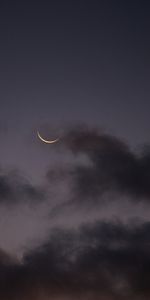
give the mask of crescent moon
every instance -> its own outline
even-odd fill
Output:
[[[37,134],[40,140],[45,143],[50,144],[56,143],[59,139],[59,138],[52,140],[47,140],[42,137],[39,132],[38,130],[37,133]]]

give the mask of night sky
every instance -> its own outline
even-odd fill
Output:
[[[0,179],[0,299],[8,300],[150,300],[150,124],[149,120],[150,102],[150,5],[147,1],[87,0],[73,1],[69,0],[41,1],[6,1],[0,2]],[[60,138],[55,144],[46,144],[37,137],[38,130],[45,139]]]

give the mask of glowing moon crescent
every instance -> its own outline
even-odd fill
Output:
[[[54,140],[47,140],[42,137],[38,131],[37,130],[37,134],[39,138],[39,139],[45,143],[50,144],[56,143],[59,139],[60,138],[58,138]]]

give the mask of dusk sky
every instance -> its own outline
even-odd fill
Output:
[[[148,1],[135,1],[87,0],[73,1],[69,0],[41,1],[8,1],[0,2],[0,141],[0,299],[8,300],[150,300],[150,124],[149,120],[150,104],[150,6]],[[47,140],[57,139],[56,143],[50,144],[41,141],[36,132]]]

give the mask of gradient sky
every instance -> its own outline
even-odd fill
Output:
[[[75,289],[77,298],[111,300],[149,300],[150,291],[146,285],[149,274],[145,266],[149,264],[149,256],[146,251],[149,244],[150,155],[148,146],[146,152],[141,151],[150,140],[150,124],[149,120],[150,104],[150,5],[148,1],[135,1],[87,0],[73,1],[69,0],[41,1],[7,1],[0,2],[0,137],[1,141],[0,152],[0,249],[0,261],[6,273],[6,287],[0,282],[3,299],[28,299],[47,300],[51,294],[58,300],[73,299]],[[49,138],[62,137],[59,144],[51,146],[43,144],[37,137],[37,129]],[[128,267],[135,250],[131,238],[136,243],[139,255],[131,268],[125,270],[122,261],[123,257]],[[54,262],[53,269],[59,282],[63,283],[57,293],[57,279],[51,277],[49,270],[52,266],[52,257]],[[99,262],[103,269],[99,272],[95,266],[96,258],[100,250],[104,257]],[[81,244],[83,239],[84,248],[83,253],[77,251],[74,257],[69,254]],[[12,264],[17,278],[22,274],[22,282],[13,281],[11,275]],[[26,275],[31,272],[31,281],[39,292],[32,291]],[[117,242],[119,260],[112,260]],[[136,267],[146,281],[145,287],[141,278],[136,277]],[[35,274],[35,264],[39,266],[39,279]],[[58,267],[58,256],[63,265],[61,271]],[[9,296],[6,291],[8,286],[14,290]],[[46,279],[49,275],[52,280],[48,288]],[[68,252],[68,261],[64,259],[64,251]],[[76,281],[77,273],[81,275],[80,282]],[[23,295],[20,290],[23,286],[27,288]],[[89,278],[94,279],[88,290]],[[68,279],[70,275],[70,291],[67,287]],[[76,258],[76,263],[72,272],[72,264]],[[89,276],[83,276],[88,268]],[[105,232],[107,237],[106,241],[102,238]],[[126,245],[123,255],[121,248]],[[139,229],[141,236],[135,235]],[[81,291],[84,285],[85,296]],[[104,258],[106,266],[101,265]],[[144,269],[138,269],[142,264]],[[102,280],[97,282],[97,276]],[[101,290],[97,288],[102,283]],[[38,282],[41,277],[41,286]],[[48,260],[47,267],[44,263]],[[115,271],[116,277],[112,278]]]
[[[4,150],[1,150],[1,157],[4,162],[16,163],[16,159],[21,166],[21,161],[27,162],[23,149],[26,136],[44,123],[49,122],[57,124],[71,122],[84,122],[97,125],[120,136],[134,145],[149,142],[149,112],[150,108],[149,99],[150,94],[149,83],[150,62],[149,57],[150,48],[149,33],[149,4],[145,1],[120,1],[85,1],[36,1],[36,5],[33,1],[2,1],[0,9],[0,17],[1,29],[0,36],[1,46],[0,67],[1,87],[0,91],[1,107],[0,113],[1,127],[13,130],[10,134],[3,136],[3,144]],[[28,158],[35,155],[30,152],[32,146],[28,145]],[[37,159],[33,159],[34,163],[33,167],[38,164],[39,157],[37,154]],[[33,133],[32,139],[36,138]]]

